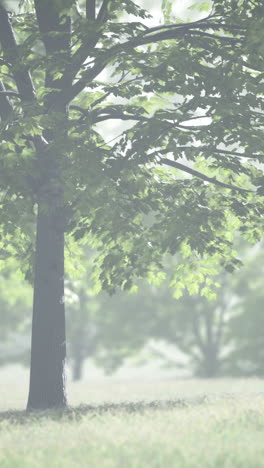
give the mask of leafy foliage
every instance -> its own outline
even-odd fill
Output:
[[[263,177],[261,168],[263,133],[263,71],[261,2],[215,1],[211,12],[209,2],[199,3],[198,8],[205,18],[187,23],[175,23],[172,2],[163,1],[163,13],[166,24],[155,27],[147,26],[148,13],[132,1],[119,2],[113,1],[97,2],[93,13],[92,2],[60,2],[48,2],[44,13],[43,2],[21,2],[19,11],[9,14],[9,24],[6,11],[1,3],[1,38],[2,50],[0,80],[1,130],[0,174],[1,204],[1,251],[3,256],[16,253],[24,263],[30,264],[34,233],[33,225],[40,191],[45,189],[46,177],[38,157],[43,148],[48,159],[55,160],[63,182],[64,204],[63,217],[68,235],[79,242],[88,242],[98,250],[94,276],[104,289],[113,292],[116,287],[131,288],[135,279],[162,268],[162,257],[167,253],[183,252],[183,262],[175,272],[176,296],[188,284],[190,291],[197,292],[193,284],[204,280],[203,270],[208,273],[218,262],[230,270],[237,268],[238,261],[232,247],[232,235],[238,228],[255,243],[263,233]],[[127,122],[130,126],[108,142],[102,134],[106,121]],[[9,44],[8,27],[16,35]],[[211,295],[209,286],[202,294]],[[46,30],[49,21],[53,21],[51,29]],[[32,267],[27,274],[32,277]]]

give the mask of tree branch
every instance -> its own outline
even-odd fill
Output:
[[[127,114],[117,113],[115,114],[108,114],[97,117],[94,122],[97,123],[102,122],[108,120],[114,119],[121,120],[125,121],[126,120],[145,121],[146,119],[144,117],[140,116],[131,115]]]
[[[139,115],[126,113],[118,109],[118,105],[116,109],[114,107],[108,106],[105,108],[98,108],[91,111],[87,110],[75,105],[70,105],[70,109],[80,112],[83,116],[78,120],[84,122],[85,117],[89,116],[89,120],[91,120],[95,123],[103,122],[104,121],[114,119],[126,121],[126,120],[147,121],[145,117]]]
[[[193,36],[206,37],[216,40],[226,42],[230,44],[240,44],[242,40],[227,36],[221,36],[208,33],[198,30],[198,24],[197,27],[197,31],[194,27],[190,28],[186,26],[180,28],[178,24],[177,24],[170,29],[152,34],[143,33],[138,37],[123,43],[115,45],[106,52],[101,55],[101,57],[96,59],[93,68],[90,69],[85,78],[82,78],[76,82],[68,93],[68,103],[84,89],[88,82],[94,79],[107,65],[112,59],[120,53],[128,51],[140,46],[167,40]],[[77,72],[80,68],[82,64],[86,59],[89,53],[94,47],[97,41],[97,37],[88,48],[87,44],[82,44],[77,52],[73,55],[73,62],[78,62],[72,67],[73,72]],[[109,0],[106,0],[103,4],[101,8],[106,8]],[[100,13],[99,11],[97,20],[98,20]],[[208,25],[208,29],[210,29],[210,25]],[[66,95],[65,97],[61,99],[66,99]]]
[[[0,79],[0,116],[2,121],[3,121],[7,120],[13,109],[11,104],[8,98],[9,95],[10,94],[5,91],[5,88],[3,83]]]
[[[173,29],[180,28],[178,29],[186,28],[187,31],[190,27],[192,29],[196,28],[201,29],[205,28],[208,29],[212,28],[213,29],[224,29],[232,31],[246,31],[246,28],[236,25],[226,25],[222,23],[213,23],[209,21],[208,20],[213,16],[207,16],[209,17],[205,18],[193,22],[185,23],[174,23],[165,25],[157,26],[151,28],[147,28],[143,33],[143,35],[151,34],[151,33],[164,30],[165,29]]]
[[[193,36],[206,37],[216,40],[224,41],[229,43],[230,44],[241,44],[242,40],[242,37],[241,39],[228,36],[222,36],[216,35],[202,31],[190,30],[189,33],[189,35]]]
[[[191,146],[180,146],[175,148],[183,151],[186,150],[203,151],[215,153],[241,157],[246,158],[264,157],[264,154],[255,154],[241,153],[233,151],[224,150],[224,149],[206,147],[206,146],[195,147]]]
[[[230,184],[226,184],[214,178],[209,177],[193,169],[178,162],[165,158],[161,158],[159,163],[165,164],[190,174],[203,180],[207,182],[213,183],[215,185],[245,193],[246,192],[254,192],[251,190],[243,189],[236,186],[234,186]]]
[[[198,35],[202,37],[208,37],[213,39],[231,43],[231,44],[240,43],[240,39],[235,38],[228,36],[221,36],[208,33],[191,28],[183,27],[182,30],[178,27],[159,32],[155,34],[151,34],[146,36],[141,36],[131,41],[127,41],[127,42],[119,45],[125,47],[133,47],[132,48],[151,43],[156,43],[164,40],[175,39],[179,37]],[[207,27],[210,29],[210,26]]]
[[[95,21],[96,17],[96,0],[86,0],[86,19],[91,21]]]
[[[96,106],[102,102],[110,95],[111,95],[112,91],[109,91],[107,92],[102,96],[96,100],[91,104],[91,108],[95,107]]]
[[[96,20],[98,23],[102,23],[106,20],[107,14],[107,9],[110,2],[110,0],[103,0],[102,4],[100,9]]]
[[[54,107],[56,107],[57,103],[59,102],[64,105],[67,105],[88,85],[86,84],[90,82],[100,74],[104,69],[107,64],[106,62],[101,62],[103,63],[96,63],[93,68],[91,68],[88,73],[87,71],[86,74],[85,78],[86,79],[82,78],[78,81],[69,89],[64,92],[61,93],[55,101],[54,103]]]
[[[28,101],[33,101],[35,98],[35,92],[32,80],[29,71],[25,67],[21,61],[19,56],[18,49],[15,38],[12,26],[7,13],[1,2],[0,4],[0,41],[5,56],[12,67],[12,72],[19,94],[23,96],[23,100]]]
[[[73,76],[79,71],[81,66],[95,47],[99,38],[98,33],[94,38],[90,38],[82,44],[72,57],[72,63],[69,68],[71,73]],[[96,17],[96,11],[95,7],[96,1],[94,0],[86,0],[86,15],[87,19],[94,20],[100,24],[106,21],[107,17],[107,10],[110,0],[103,0],[97,18]]]
[[[249,69],[256,71],[260,73],[264,71],[260,69],[255,67],[255,66],[250,64],[244,60],[241,61],[242,65],[243,65]]]
[[[70,105],[70,110],[74,110],[80,112],[83,116],[87,116],[89,112],[88,109],[85,109],[79,106],[74,105]]]
[[[154,32],[160,31],[165,29],[189,27],[195,27],[197,24],[200,28],[204,22],[211,18],[210,14],[208,17],[192,22],[186,23],[175,23],[167,24],[156,26],[150,28],[146,28],[146,31],[142,34],[150,34]]]
[[[110,105],[103,108],[98,108],[94,109],[91,113],[92,120],[95,122],[100,122],[105,120],[114,119],[127,120],[146,121],[146,118],[138,114],[137,109],[140,113],[141,108],[139,106],[138,110],[134,105],[134,108],[128,109],[123,111],[123,105]]]

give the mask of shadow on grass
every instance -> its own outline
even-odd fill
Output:
[[[182,409],[208,402],[208,396],[202,396],[191,399],[158,400],[147,402],[142,401],[132,402],[110,403],[105,403],[97,405],[81,405],[77,407],[70,407],[63,409],[36,411],[23,411],[13,410],[2,412],[0,412],[0,423],[4,421],[15,424],[24,424],[34,422],[44,418],[54,420],[78,420],[85,416],[95,417],[106,413],[117,414],[121,412],[130,413],[142,413],[148,411],[153,411],[160,410],[167,411],[173,409]]]
[[[239,400],[243,397],[252,398],[259,397],[264,398],[264,392],[259,392],[246,395],[242,394],[225,393],[217,394],[203,395],[191,398],[147,401],[140,401],[132,402],[126,401],[118,403],[106,403],[90,405],[81,405],[77,407],[68,407],[63,409],[59,409],[36,411],[25,411],[13,410],[0,412],[0,427],[2,422],[7,422],[13,424],[24,424],[36,422],[42,419],[46,419],[65,422],[70,421],[77,421],[86,416],[92,418],[108,413],[113,415],[123,413],[142,413],[150,411],[168,411],[174,409],[183,409],[192,408],[199,405],[205,405],[209,403],[221,400]]]

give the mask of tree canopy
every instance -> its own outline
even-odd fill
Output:
[[[143,8],[130,1],[120,2],[110,1],[81,3],[39,0],[21,2],[20,9],[10,13],[1,5],[1,127],[2,251],[19,252],[24,262],[31,254],[30,246],[34,238],[33,222],[38,193],[45,184],[35,153],[39,150],[56,155],[63,181],[65,216],[67,220],[67,231],[77,240],[87,236],[102,249],[97,265],[103,286],[111,291],[117,284],[129,288],[134,276],[143,276],[151,266],[159,264],[164,253],[182,250],[183,256],[194,259],[196,253],[226,256],[233,266],[227,229],[242,228],[254,239],[258,238],[262,215],[262,198],[255,193],[262,194],[262,172],[259,168],[262,158],[263,85],[262,16],[261,2],[215,1],[211,10],[209,1],[202,4],[205,18],[187,23],[177,23],[170,1],[162,1],[165,24],[149,27],[144,24],[149,15]],[[128,121],[130,126],[111,142],[105,141],[99,128],[108,120]],[[59,108],[67,105],[67,119]]]

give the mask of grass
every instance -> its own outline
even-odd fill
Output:
[[[195,468],[264,468],[264,382],[260,380],[224,380],[210,381],[188,380],[182,381],[170,380],[137,382],[104,380],[91,383],[70,384],[71,402],[77,404],[64,413],[58,412],[44,412],[36,414],[27,414],[19,409],[10,411],[10,406],[6,406],[0,414],[0,468],[74,468]],[[12,396],[14,403],[16,398],[20,405],[20,393],[18,385]],[[80,400],[90,404],[80,406]]]

